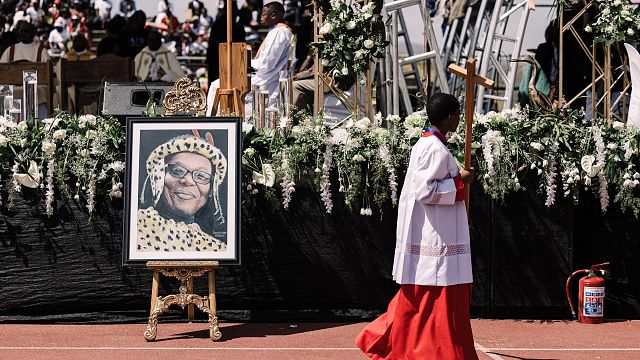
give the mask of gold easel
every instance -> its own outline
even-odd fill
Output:
[[[227,30],[227,42],[219,45],[220,53],[220,59],[219,63],[220,75],[220,87],[216,92],[212,109],[213,116],[217,115],[218,105],[223,116],[228,116],[232,114],[239,116],[244,116],[244,105],[241,99],[248,91],[248,85],[246,79],[247,60],[245,43],[232,43],[232,0],[227,0],[226,8]],[[236,71],[236,73],[244,72],[245,76],[240,78],[240,83],[233,74],[232,52],[234,54],[233,58],[240,60],[239,68],[240,72]],[[246,87],[244,94],[241,89]],[[223,54],[227,56],[225,61]],[[237,50],[240,46],[240,51]]]
[[[188,306],[188,317],[191,321],[194,316],[194,305],[204,312],[208,314],[209,330],[210,337],[212,341],[219,340],[222,335],[219,328],[218,320],[216,310],[215,283],[215,270],[219,265],[217,261],[148,261],[146,264],[147,268],[154,270],[152,287],[150,315],[147,328],[144,334],[145,340],[152,341],[156,339],[157,331],[158,316],[163,313],[172,305],[178,305],[182,307]],[[180,294],[174,294],[163,297],[158,295],[158,289],[160,274],[169,277],[174,277],[181,281]],[[193,293],[193,278],[198,277],[205,274],[208,274],[208,279],[209,295],[203,297]]]

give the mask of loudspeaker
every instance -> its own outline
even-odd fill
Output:
[[[105,82],[102,113],[106,115],[119,116],[142,116],[148,101],[151,96],[156,104],[156,115],[164,115],[164,108],[162,104],[165,95],[171,88],[174,84],[156,82],[150,83],[130,82]]]

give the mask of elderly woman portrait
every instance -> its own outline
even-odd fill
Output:
[[[147,175],[142,188],[137,217],[137,247],[138,251],[179,252],[214,252],[226,250],[226,237],[223,231],[225,219],[220,202],[219,189],[225,179],[227,168],[227,160],[219,148],[215,146],[212,135],[207,131],[204,140],[195,129],[192,135],[180,135],[156,147],[149,155],[145,163]]]

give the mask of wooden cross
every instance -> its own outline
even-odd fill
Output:
[[[494,84],[494,81],[479,75],[475,73],[476,59],[471,57],[466,64],[466,69],[454,64],[449,64],[448,69],[451,73],[465,78],[465,85],[466,89],[465,96],[465,121],[466,127],[465,138],[464,169],[469,171],[471,167],[471,154],[472,128],[475,104],[475,85],[478,84],[486,88],[493,88]],[[465,202],[467,213],[469,215],[470,195],[470,185],[465,186]]]

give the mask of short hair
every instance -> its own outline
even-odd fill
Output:
[[[284,11],[284,6],[280,3],[276,1],[264,5],[263,10],[266,9],[275,14],[279,17],[281,17],[284,15],[285,9]]]
[[[456,97],[450,94],[442,93],[434,94],[428,101],[426,107],[428,119],[431,124],[438,125],[450,115],[460,112],[460,104]]]

